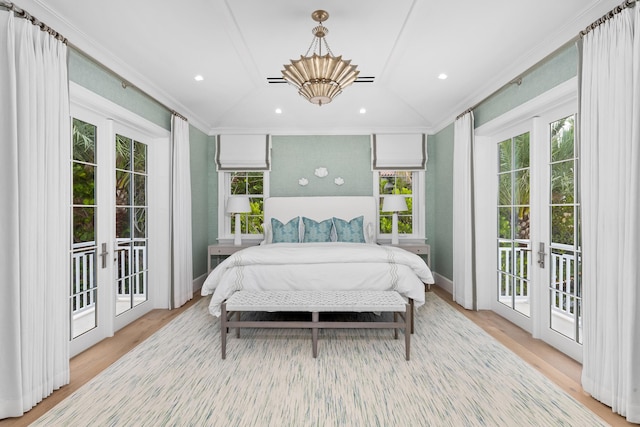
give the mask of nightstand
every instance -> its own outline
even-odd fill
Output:
[[[431,263],[430,246],[429,244],[410,242],[402,243],[397,245],[385,244],[391,246],[396,246],[418,255],[426,257],[426,261],[427,265],[431,268]]]
[[[211,256],[229,256],[242,249],[257,245],[257,243],[250,243],[252,242],[243,243],[240,245],[235,245],[231,242],[232,243],[222,243],[210,245],[208,247],[207,263],[208,273],[212,272],[211,271]]]

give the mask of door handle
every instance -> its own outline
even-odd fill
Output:
[[[107,245],[106,243],[102,243],[101,246],[101,250],[102,252],[100,254],[102,266],[103,269],[106,268],[107,256],[109,253],[107,250]]]
[[[544,242],[540,242],[539,246],[538,257],[538,261],[537,261],[541,269],[545,267],[545,258],[546,254],[545,249],[545,244]]]

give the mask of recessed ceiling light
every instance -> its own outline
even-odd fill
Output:
[[[193,78],[197,81],[203,81],[204,79],[202,75],[197,75]]]
[[[447,78],[448,76],[446,75],[448,74],[442,73],[438,75],[438,78],[442,80],[448,79]]]
[[[278,108],[276,108],[275,111],[276,114],[282,114],[282,109]]]
[[[368,111],[364,108],[362,108],[359,110],[360,114],[366,114],[366,111]]]

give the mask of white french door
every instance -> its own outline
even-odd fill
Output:
[[[484,164],[482,168],[477,167],[476,194],[482,194],[483,198],[477,198],[477,246],[479,307],[492,310],[577,360],[582,361],[580,253],[578,170],[579,163],[577,144],[574,131],[576,127],[576,107],[575,96],[566,96],[550,104],[528,105],[528,111],[515,113],[478,129],[476,141],[476,164]]]
[[[160,138],[135,126],[136,117],[114,121],[113,105],[74,86],[81,102],[72,102],[72,157],[70,163],[72,179],[72,192],[71,215],[73,235],[70,257],[71,279],[69,297],[70,335],[70,352],[72,356],[95,344],[142,315],[154,308],[166,308],[168,303],[168,202],[168,174],[160,172],[169,169],[168,138]],[[108,105],[107,112],[95,107],[95,101],[99,106]],[[158,244],[157,248],[150,245],[151,236]],[[82,105],[89,98],[91,108]],[[167,131],[154,129],[157,134]]]

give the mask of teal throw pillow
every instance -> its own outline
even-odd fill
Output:
[[[302,217],[304,229],[303,243],[314,242],[331,242],[331,231],[333,224],[332,219],[328,219],[320,222],[317,222],[311,219],[304,217]]]
[[[274,218],[271,218],[272,238],[272,243],[300,243],[299,232],[299,217],[295,217],[285,224]]]
[[[338,242],[365,243],[363,224],[363,216],[359,216],[349,221],[334,217],[333,221],[336,232]]]

